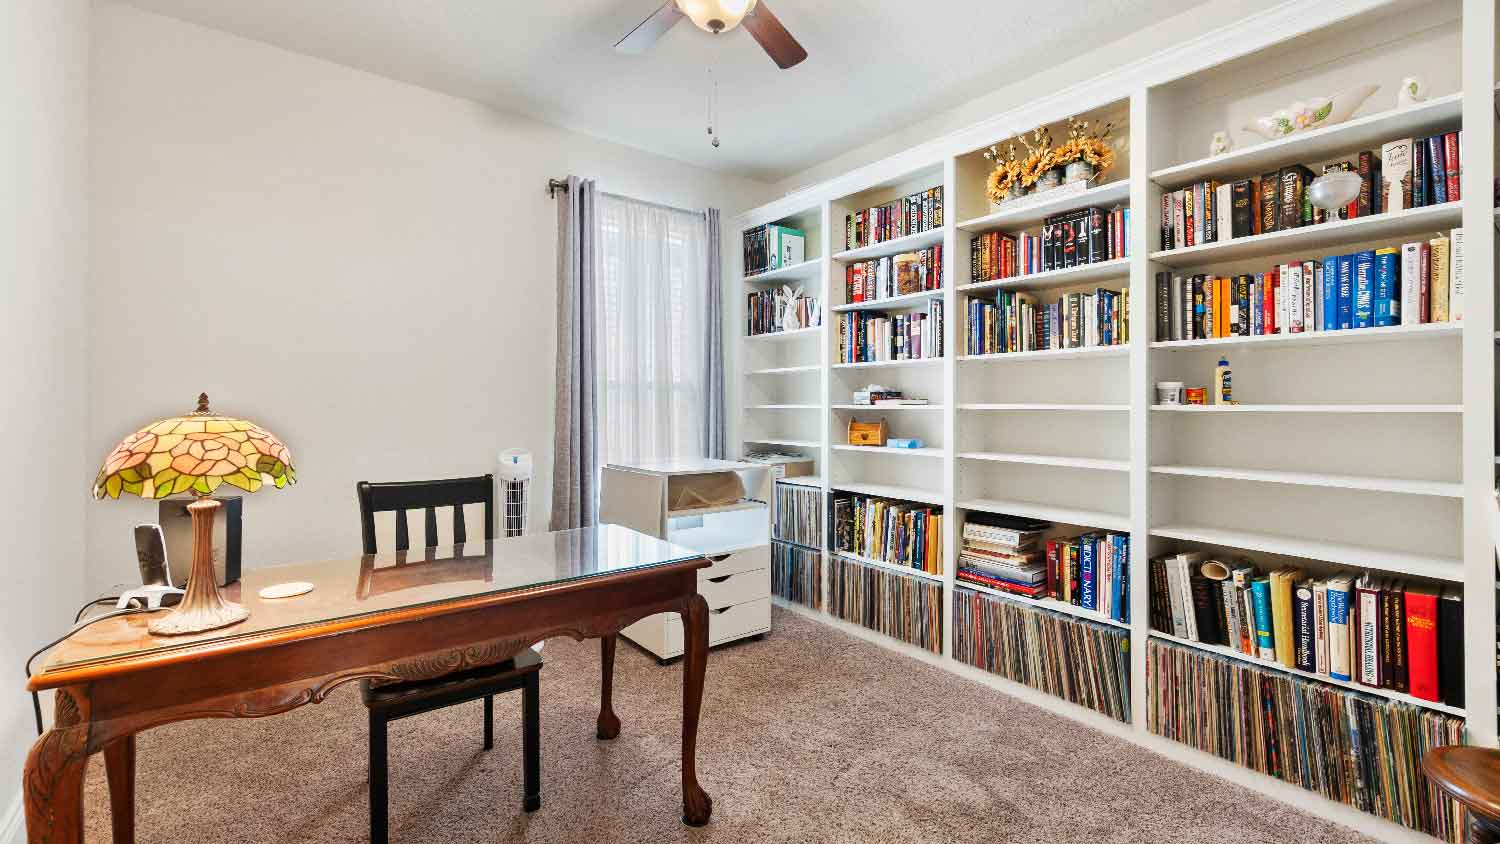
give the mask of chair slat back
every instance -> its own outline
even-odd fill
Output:
[[[438,545],[438,508],[452,507],[453,540],[455,544],[468,541],[463,505],[483,503],[484,509],[484,537],[486,541],[493,539],[493,475],[476,477],[428,481],[372,483],[360,482],[357,487],[361,519],[363,552],[367,554],[378,553],[375,529],[375,514],[381,512],[395,512],[395,551],[409,551],[410,535],[407,517],[408,510],[423,510],[424,548]]]

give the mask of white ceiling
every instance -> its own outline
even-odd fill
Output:
[[[743,29],[712,37],[683,20],[645,56],[619,55],[611,45],[658,7],[660,0],[146,0],[128,0],[146,9],[533,117],[539,120],[709,167],[772,181],[1133,32],[1204,0],[1074,0],[1070,3],[981,0],[766,0],[810,54],[808,61],[781,72]],[[721,148],[711,148],[705,131],[709,66],[719,81]]]

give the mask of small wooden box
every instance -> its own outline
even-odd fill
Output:
[[[887,422],[883,418],[877,422],[862,422],[850,419],[848,433],[848,444],[861,446],[884,447],[888,436]]]

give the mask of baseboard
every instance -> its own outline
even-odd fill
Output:
[[[4,814],[0,816],[0,844],[25,844],[26,833],[25,829],[23,800],[20,788],[18,788]]]

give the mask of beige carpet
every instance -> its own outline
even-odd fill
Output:
[[[624,725],[619,740],[600,744],[593,737],[597,689],[597,642],[550,641],[542,677],[543,807],[529,817],[520,811],[519,693],[497,701],[496,747],[483,754],[478,702],[392,725],[392,841],[407,842],[896,842],[1355,842],[1366,838],[994,691],[782,610],[769,638],[712,652],[699,753],[700,778],[716,803],[711,825],[697,830],[681,826],[677,762],[681,667],[662,668],[634,646],[622,643],[617,664],[617,708]],[[269,719],[179,723],[140,737],[138,842],[185,844],[363,841],[367,839],[365,715],[354,688],[347,688],[325,703]],[[89,841],[109,841],[107,800],[101,760],[91,766],[86,799]]]

